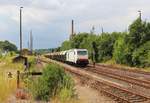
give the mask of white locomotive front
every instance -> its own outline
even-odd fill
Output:
[[[72,63],[81,65],[85,66],[89,63],[88,58],[88,51],[85,49],[71,49],[67,51],[66,54],[66,61]]]

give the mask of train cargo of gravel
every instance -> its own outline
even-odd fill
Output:
[[[88,52],[87,49],[72,49],[68,50],[59,52],[50,53],[45,55],[47,57],[51,59],[60,61],[68,63],[75,64],[82,66],[85,66],[89,64],[88,56]]]

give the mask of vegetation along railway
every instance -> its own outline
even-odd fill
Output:
[[[57,63],[65,67],[65,69],[75,75],[79,78],[80,78],[83,83],[88,85],[94,88],[112,98],[116,101],[120,103],[150,103],[150,83],[149,78],[150,80],[150,76],[148,73],[144,72],[140,72],[136,71],[136,72],[128,70],[115,68],[113,67],[96,64],[94,68],[91,64],[87,64],[89,63],[88,56],[88,51],[85,49],[73,49],[71,50],[65,51],[58,53],[50,53],[45,55],[45,57],[50,58],[48,59],[44,58],[40,60],[47,63],[51,62],[56,63]],[[80,67],[78,66],[74,66],[66,64],[66,62],[70,64],[74,64],[81,65]],[[71,56],[69,59],[69,55]],[[77,52],[80,51],[80,53]],[[81,62],[76,62],[79,61]]]

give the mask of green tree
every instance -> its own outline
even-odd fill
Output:
[[[17,49],[16,45],[13,44],[6,40],[7,41],[0,41],[0,49],[4,50],[5,51],[17,51]]]
[[[138,48],[139,46],[143,44],[147,41],[150,40],[150,23],[147,23],[145,20],[144,22],[139,18],[135,20],[129,27],[129,36],[128,40],[131,45],[133,45],[134,48]]]
[[[133,56],[132,61],[133,59],[133,64],[134,66],[143,67],[149,67],[150,65],[150,41],[147,42],[139,47],[140,48],[135,49],[132,56]]]
[[[63,51],[66,50],[68,50],[72,48],[71,45],[71,41],[67,41],[67,40],[63,42],[60,49]]]
[[[76,35],[71,41],[72,42],[71,45],[72,48],[80,48],[80,46],[83,40],[88,37],[89,34],[87,33],[80,33]]]
[[[96,40],[98,51],[98,56],[99,54],[98,59],[100,62],[106,61],[112,58],[113,52],[113,46],[115,42],[119,36],[120,35],[122,34],[120,33],[115,32],[111,34],[108,33],[104,33],[97,38],[99,39]]]
[[[98,50],[95,40],[94,42],[93,40],[92,45],[93,50],[92,57],[93,62],[97,62],[98,60]]]
[[[132,58],[131,45],[130,46],[126,40],[127,36],[125,35],[123,35],[119,37],[116,41],[114,45],[113,57],[116,62],[117,63],[122,64],[126,64],[131,65],[132,63]]]

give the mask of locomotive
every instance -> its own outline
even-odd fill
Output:
[[[72,49],[68,50],[59,52],[50,53],[46,55],[45,56],[51,59],[59,61],[68,63],[72,64],[76,64],[81,66],[85,66],[89,64],[88,56],[88,52],[87,49]]]

